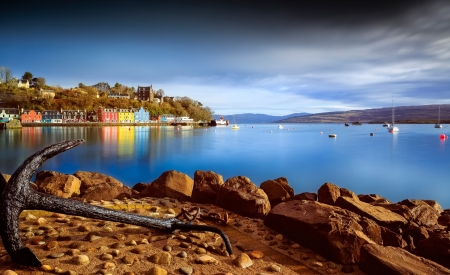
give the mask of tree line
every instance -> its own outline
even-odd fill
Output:
[[[205,106],[200,102],[185,96],[181,97],[171,97],[165,96],[164,90],[160,89],[154,93],[154,98],[159,98],[162,103],[134,100],[135,88],[117,83],[112,87],[107,82],[100,82],[94,85],[89,86],[79,82],[78,87],[68,89],[58,86],[50,86],[46,84],[44,77],[33,77],[32,72],[25,72],[22,78],[30,81],[30,88],[17,87],[17,83],[10,70],[4,67],[0,67],[0,107],[18,108],[26,110],[77,110],[96,111],[100,105],[105,108],[134,109],[142,107],[148,110],[152,116],[157,116],[165,114],[171,114],[175,116],[188,116],[196,121],[208,121],[213,117],[213,112],[209,107]],[[40,92],[40,88],[55,91],[55,98],[42,98]],[[107,98],[110,93],[119,94],[126,94],[130,95],[130,99]]]

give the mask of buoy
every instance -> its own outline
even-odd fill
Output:
[[[272,130],[269,132],[272,133]]]
[[[440,139],[445,139],[449,137],[444,134],[440,134]]]
[[[371,133],[370,132],[370,136],[373,136],[375,134]]]
[[[321,131],[320,134],[323,134]]]

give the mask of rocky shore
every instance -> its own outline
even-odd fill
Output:
[[[25,210],[20,217],[21,238],[24,244],[32,249],[44,265],[35,269],[15,265],[0,244],[0,274],[129,274],[357,274],[450,274],[450,209],[443,210],[436,201],[409,199],[393,203],[378,195],[359,195],[330,183],[326,183],[319,187],[317,193],[307,193],[295,194],[284,177],[263,182],[259,187],[243,176],[234,177],[224,181],[221,175],[208,171],[196,171],[193,178],[174,170],[165,172],[151,183],[138,183],[132,189],[113,178],[99,173],[79,171],[71,175],[50,171],[38,172],[35,182],[30,184],[35,190],[65,198],[69,198],[104,207],[160,218],[184,217],[193,209],[201,209],[195,223],[213,225],[223,230],[229,237],[233,247],[233,254],[228,256],[221,238],[216,233],[202,232],[173,232],[169,233],[137,226],[35,210]],[[0,174],[8,181],[9,175]]]

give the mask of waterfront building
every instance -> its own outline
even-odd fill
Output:
[[[109,93],[108,98],[125,99],[130,99],[130,96],[127,94],[110,94]]]
[[[137,99],[141,101],[146,101],[153,102],[154,95],[154,91],[152,87],[152,85],[148,86],[138,86],[137,93]]]
[[[100,106],[97,111],[98,116],[98,120],[99,122],[108,123],[117,123],[119,118],[118,117],[118,112],[116,108],[104,108]]]
[[[131,109],[119,109],[119,123],[134,123],[134,111]]]
[[[62,113],[62,122],[65,123],[71,123],[86,122],[86,112],[82,110],[63,110]]]
[[[170,114],[164,114],[159,117],[159,121],[163,123],[173,123],[175,119],[174,115]]]
[[[55,96],[55,92],[52,90],[45,90],[41,88],[40,91],[41,97],[44,98],[54,98]]]
[[[63,121],[63,116],[61,112],[62,111],[49,110],[45,110],[43,111],[42,112],[42,123],[62,123]]]
[[[0,121],[5,122],[7,122],[11,120],[12,119],[19,119],[20,117],[19,113],[19,109],[15,108],[0,108]]]
[[[25,110],[27,111],[23,111],[21,115],[21,122],[24,123],[40,123],[42,120],[42,115],[41,111],[29,110]]]
[[[142,107],[138,110],[135,110],[134,117],[134,122],[137,123],[149,123],[150,121],[150,116],[149,112]]]
[[[92,122],[97,122],[98,120],[98,115],[96,111],[91,111],[87,112],[87,121]]]

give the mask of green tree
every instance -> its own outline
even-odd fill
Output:
[[[44,88],[45,84],[46,86],[46,81],[44,77],[36,77],[38,78],[33,78],[32,81],[33,85],[35,89],[36,90],[40,90],[38,89]]]
[[[27,80],[31,83],[33,78],[33,74],[32,73],[27,71],[27,73],[26,71],[22,77],[22,79]]]

